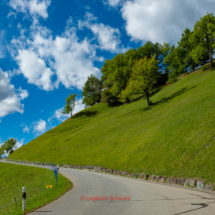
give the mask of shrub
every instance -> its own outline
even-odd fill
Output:
[[[206,71],[207,70],[207,66],[205,65],[204,64],[201,68],[201,71]]]
[[[108,103],[108,106],[115,106],[121,104],[119,101],[119,99],[111,93],[109,89],[105,89],[104,91],[103,89],[101,100],[103,103]]]
[[[167,82],[167,84],[171,84],[176,82],[177,80],[177,78],[169,78]]]

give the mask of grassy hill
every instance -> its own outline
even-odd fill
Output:
[[[91,165],[95,165],[118,170],[125,170],[131,172],[142,172],[159,175],[189,177],[199,177],[215,183],[215,173],[214,169],[215,163],[215,71],[207,71],[205,72],[195,72],[182,78],[182,79],[175,83],[157,90],[150,99],[154,104],[151,108],[147,109],[146,100],[142,99],[130,103],[115,107],[108,107],[105,104],[101,103],[82,111],[53,129],[47,132],[16,151],[9,157],[12,159],[19,159],[35,161],[43,161],[61,164]]]
[[[59,175],[58,180],[58,185],[56,185],[54,174],[51,170],[40,168],[28,166],[19,165],[4,163],[0,163],[0,215],[17,215],[24,214],[22,211],[22,187],[25,186],[27,194],[27,202],[26,207],[27,211],[31,211],[37,208],[54,200],[59,197],[72,187],[72,185],[70,181],[61,175]],[[46,189],[45,186],[48,185],[53,185],[53,189]],[[42,189],[44,185],[44,190]]]

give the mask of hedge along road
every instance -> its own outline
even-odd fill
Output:
[[[35,215],[37,214],[44,215],[50,214],[53,215],[102,215],[117,214],[128,215],[170,215],[189,214],[198,215],[203,214],[210,215],[215,214],[215,194],[209,193],[177,187],[159,184],[154,183],[137,179],[134,179],[112,175],[97,173],[89,171],[60,168],[60,173],[72,181],[74,185],[73,189],[55,201],[29,214]],[[97,197],[103,198],[103,200],[97,200],[93,201],[93,197]],[[117,199],[116,196],[121,197],[126,197],[123,200]]]

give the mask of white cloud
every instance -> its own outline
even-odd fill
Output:
[[[81,21],[79,20],[78,24],[80,29],[83,29],[81,28],[85,27],[91,30],[97,38],[99,44],[99,48],[105,50],[113,52],[120,52],[120,50],[119,45],[121,44],[120,35],[119,29],[113,28],[107,25],[105,25],[102,23],[93,23],[97,18],[95,17],[91,14],[87,12],[85,16],[86,20],[87,21]]]
[[[24,111],[24,106],[25,105],[21,104],[21,100],[22,100],[28,97],[28,93],[27,90],[22,90],[21,86],[16,92],[15,86],[10,83],[10,78],[7,72],[3,72],[0,68],[0,117],[3,117],[7,115],[12,113],[17,112],[23,113]]]
[[[43,17],[45,20],[48,16],[47,9],[51,2],[50,0],[42,0],[44,1],[36,0],[10,0],[10,3],[9,3],[12,8],[18,12],[23,12],[21,13],[27,14],[29,13],[32,17],[39,16]]]
[[[25,133],[29,133],[30,131],[28,126],[25,126],[23,129],[24,134]]]
[[[123,5],[121,10],[122,16],[126,22],[126,28],[127,34],[131,36],[133,40],[144,41],[149,40],[153,42],[172,42],[176,43],[181,37],[182,32],[187,28],[193,29],[194,24],[203,16],[208,12],[214,12],[215,0],[191,0],[187,1],[177,0],[150,0],[152,1],[144,0],[134,0],[132,1],[126,1]]]
[[[13,149],[15,150],[23,146],[24,144],[24,142],[25,138],[21,139],[19,142],[17,139],[17,142],[14,148]]]
[[[33,123],[34,125],[34,132],[36,132],[38,134],[44,133],[46,130],[46,121],[40,119],[39,121]]]
[[[95,61],[101,61],[103,58],[96,56],[96,46],[91,44],[86,38],[81,41],[76,34],[76,29],[70,25],[72,25],[72,19],[68,20],[66,30],[60,35],[53,38],[52,36],[52,32],[38,23],[38,20],[35,20],[31,27],[30,37],[27,39],[22,31],[20,38],[12,40],[9,49],[13,57],[17,62],[19,66],[19,73],[24,75],[28,82],[36,85],[40,88],[47,91],[52,90],[62,84],[67,88],[75,87],[81,90],[88,76],[92,75],[100,76],[100,70],[92,64]]]
[[[53,120],[52,119],[56,118],[58,121],[62,122],[69,118],[71,115],[69,114],[62,114],[62,112],[63,108],[59,108],[61,109],[56,110],[53,116],[48,119],[49,122]]]
[[[4,43],[5,36],[5,32],[6,31],[2,30],[0,32],[0,59],[3,58],[7,57],[6,56],[6,47]]]
[[[82,104],[82,99],[78,99],[80,100],[77,100],[73,113],[74,114],[75,114],[84,109],[85,108],[85,104]]]
[[[21,86],[18,90],[20,92],[18,94],[21,100],[22,100],[28,97],[29,95],[28,91],[26,90],[22,90]]]
[[[48,122],[50,122],[54,119],[56,119],[61,122],[62,122],[69,118],[70,116],[71,118],[71,114],[62,114],[62,112],[63,108],[59,108],[61,109],[56,110],[53,116],[51,116],[48,120]],[[73,115],[79,112],[84,109],[85,109],[85,105],[83,104],[82,103],[82,99],[80,99],[76,101],[76,103],[75,107],[73,111]]]
[[[53,74],[53,73],[50,68],[47,68],[45,62],[40,58],[31,50],[20,50],[17,52],[19,52],[18,56],[16,58],[17,61],[20,69],[20,73],[21,73],[28,79],[28,83],[32,83],[45,90],[53,90],[53,87],[51,83],[51,77]]]
[[[103,4],[107,4],[113,7],[119,6],[117,5],[123,0],[108,0],[103,2],[105,3]]]

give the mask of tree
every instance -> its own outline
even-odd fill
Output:
[[[181,39],[178,43],[178,49],[179,47],[182,51],[182,61],[185,66],[185,70],[186,69],[189,67],[194,71],[196,66],[198,66],[198,65],[194,60],[192,56],[190,54],[195,47],[195,43],[191,40],[193,32],[191,32],[188,28],[182,33],[182,37]]]
[[[156,55],[154,55],[151,59],[147,59],[147,57],[145,57],[136,62],[132,70],[131,76],[127,87],[123,92],[122,90],[121,96],[122,98],[126,98],[128,96],[133,93],[144,93],[147,99],[148,108],[150,106],[149,95],[150,90],[153,88],[154,84],[156,84],[157,80],[160,75],[158,64],[158,62],[156,59]]]
[[[172,78],[177,76],[183,72],[184,70],[184,68],[182,68],[179,56],[180,56],[180,49],[177,49],[174,44],[171,48],[171,49],[168,55],[165,57],[164,62],[167,66],[167,70],[169,71],[169,78]]]
[[[8,140],[4,142],[3,147],[2,149],[8,154],[10,155],[14,150],[15,148],[16,150],[15,144],[16,146],[17,140],[13,138],[12,138],[8,139]]]
[[[207,52],[210,62],[212,68],[213,66],[213,58],[215,46],[215,18],[213,14],[212,13],[208,13],[198,21],[197,22],[194,27],[193,36],[193,41],[195,42],[196,46],[196,50],[193,50],[192,54],[197,61],[204,57],[199,57],[202,56],[204,53],[204,49],[206,53]]]
[[[0,159],[4,153],[5,154],[4,152],[3,146],[3,144],[0,148]]]
[[[65,105],[63,110],[62,113],[65,114],[69,114],[70,112],[72,118],[72,113],[74,109],[75,105],[76,97],[78,96],[75,94],[71,94],[71,92],[69,96],[66,100],[66,105]]]
[[[102,83],[98,78],[93,75],[90,75],[84,85],[82,93],[82,97],[83,97],[82,103],[86,105],[86,107],[91,106],[101,101]]]

